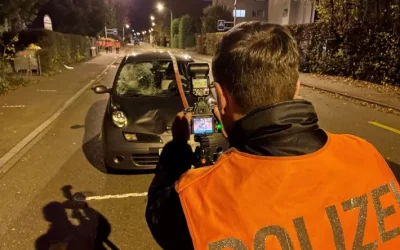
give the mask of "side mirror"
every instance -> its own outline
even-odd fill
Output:
[[[95,86],[91,89],[97,94],[101,94],[110,93],[110,88],[109,90],[106,86],[102,85],[97,85],[99,86]]]

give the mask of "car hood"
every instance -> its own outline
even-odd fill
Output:
[[[120,97],[112,99],[112,105],[117,107],[123,111],[128,116],[128,126],[124,131],[130,132],[152,134],[162,134],[168,130],[169,130],[178,112],[183,111],[183,105],[180,96],[172,96],[168,97],[140,97],[124,98]],[[195,102],[195,97],[191,96],[187,96],[188,103],[191,107]]]

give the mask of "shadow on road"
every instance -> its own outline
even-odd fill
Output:
[[[399,183],[400,183],[400,165],[391,161],[387,161],[388,164],[396,178]]]
[[[85,123],[83,126],[79,125],[75,125],[71,126],[71,129],[75,129],[84,128],[84,135],[82,145],[82,149],[86,158],[90,163],[94,167],[103,173],[107,173],[103,160],[102,146],[100,136],[103,119],[105,111],[107,104],[107,99],[103,99],[94,103],[88,111],[85,119]]]
[[[63,203],[54,201],[43,207],[43,217],[50,223],[48,231],[37,239],[35,243],[35,250],[41,250],[60,249],[65,250],[86,249],[91,250],[93,249],[98,250],[107,249],[105,245],[112,249],[119,249],[108,239],[111,232],[111,226],[105,217],[86,203],[84,194],[80,193],[72,194],[72,186],[64,186],[61,189],[66,200]],[[78,221],[77,225],[73,224],[70,219]],[[68,211],[71,211],[71,217],[68,216]]]

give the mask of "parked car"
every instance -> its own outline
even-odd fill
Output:
[[[172,140],[171,127],[177,113],[183,110],[183,105],[176,84],[171,57],[167,52],[144,52],[140,54],[133,54],[125,56],[120,65],[111,89],[102,85],[96,86],[92,89],[98,94],[109,93],[109,98],[104,118],[101,136],[105,165],[109,171],[121,169],[129,170],[136,169],[154,169],[165,144]],[[191,93],[191,85],[188,76],[187,67],[189,63],[194,61],[188,56],[182,55],[176,55],[182,82],[189,103],[192,107],[196,99]],[[215,151],[220,147],[225,150],[228,145],[221,134],[215,134],[210,137],[211,148]]]

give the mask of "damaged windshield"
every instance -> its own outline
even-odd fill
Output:
[[[121,96],[169,96],[177,94],[178,90],[177,86],[172,62],[168,61],[155,61],[151,62],[147,62],[131,63],[125,64],[121,70],[117,80],[116,93]],[[185,64],[178,64],[181,77],[182,84],[185,91],[189,92],[190,89],[189,82],[186,77]]]

